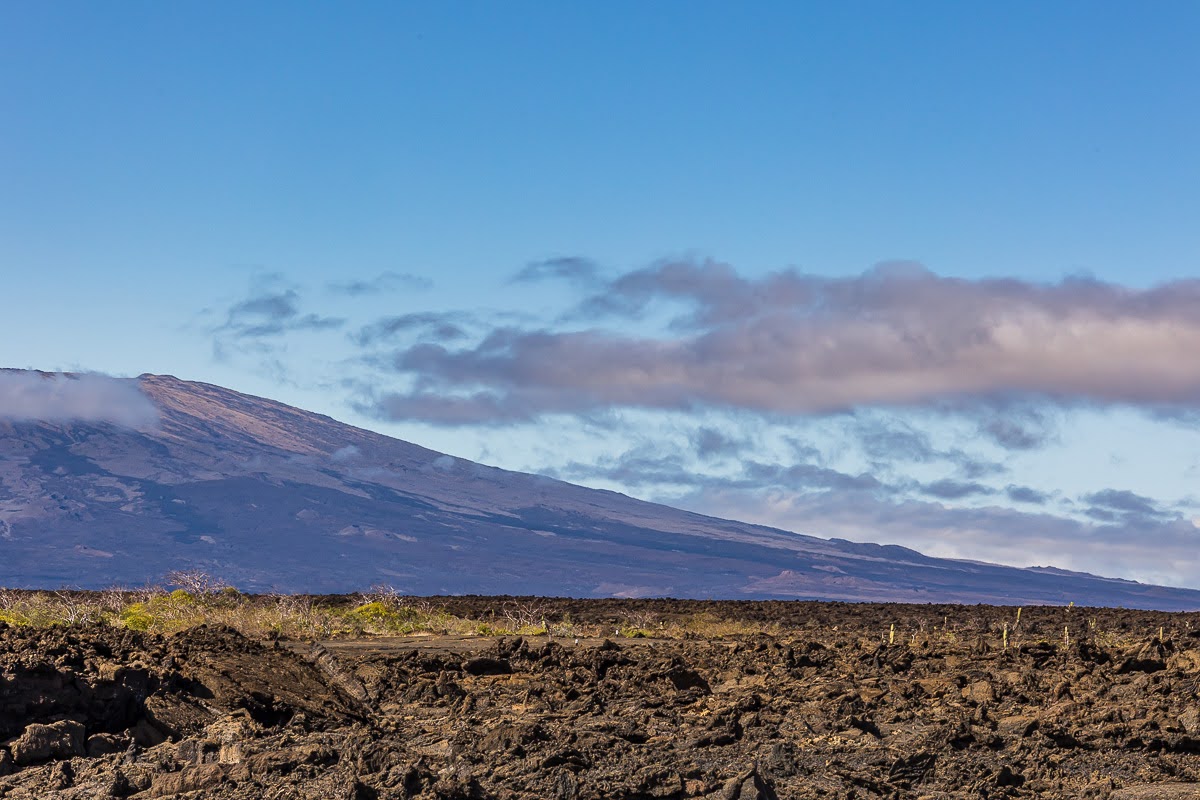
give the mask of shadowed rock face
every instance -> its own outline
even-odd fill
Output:
[[[26,587],[72,585],[88,588],[147,582],[176,567],[201,567],[247,590],[344,591],[384,582],[412,595],[457,593],[834,599],[960,602],[1064,603],[1181,609],[1200,608],[1200,592],[1157,587],[1072,573],[1040,571],[930,558],[904,548],[833,541],[693,514],[621,495],[468,462],[271,401],[167,376],[142,376],[136,384],[160,411],[160,423],[137,430],[106,423],[0,422],[0,584]]]

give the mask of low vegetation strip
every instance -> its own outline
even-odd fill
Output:
[[[778,638],[802,634],[829,639],[843,638],[842,625],[849,625],[860,637],[895,645],[971,640],[1006,649],[1031,642],[1101,641],[1113,645],[1129,644],[1147,636],[1184,637],[1200,632],[1200,612],[1168,612],[1068,606],[1018,607],[781,601],[708,601],[661,599],[592,599],[470,596],[408,597],[385,585],[354,595],[245,594],[201,572],[177,572],[166,575],[161,585],[136,589],[38,591],[0,588],[0,623],[12,626],[50,627],[98,624],[142,632],[170,634],[202,625],[229,627],[252,639],[313,641],[411,635],[472,636],[547,635],[554,639],[634,638],[723,640],[762,635]]]

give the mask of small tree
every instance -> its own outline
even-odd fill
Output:
[[[189,570],[174,570],[167,573],[164,577],[164,581],[169,585],[176,586],[195,596],[203,596],[217,593],[228,586],[225,582],[202,570],[191,569]]]

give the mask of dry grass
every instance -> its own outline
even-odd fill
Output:
[[[739,613],[735,603],[728,609],[692,604],[685,613],[667,605],[610,604],[598,612],[576,608],[588,621],[573,620],[562,601],[497,597],[496,604],[407,597],[384,585],[356,595],[327,596],[242,593],[200,572],[178,572],[165,577],[165,586],[136,589],[118,588],[102,591],[37,591],[0,589],[0,624],[34,627],[100,625],[165,634],[205,624],[230,627],[251,638],[306,640],[392,635],[450,635],[454,636],[547,635],[553,638],[634,638],[728,640],[764,636],[785,640],[802,632],[810,638],[836,640],[849,634],[884,645],[919,647],[973,646],[1000,650],[1042,643],[1068,646],[1083,639],[1112,649],[1155,638],[1191,637],[1194,620],[1190,615],[1147,617],[1131,625],[1128,617],[1100,609],[1035,609],[1020,616],[1018,610],[953,607],[931,614],[916,606],[869,606],[869,614],[822,618],[818,609],[808,618],[791,615],[789,623]],[[854,629],[839,631],[839,624]]]
[[[483,619],[459,617],[429,600],[405,597],[383,586],[355,596],[247,595],[204,576],[173,574],[167,579],[179,588],[112,589],[101,591],[33,591],[0,589],[0,624],[41,627],[98,624],[166,635],[203,624],[228,626],[251,638],[311,640],[386,635],[413,635],[428,634],[470,636],[519,635],[549,635],[556,638],[621,637],[680,639],[718,639],[760,634],[779,635],[779,626],[726,619],[706,613],[679,620],[663,621],[649,614],[633,612],[615,624],[576,624],[568,614],[554,615],[546,604],[510,601]]]

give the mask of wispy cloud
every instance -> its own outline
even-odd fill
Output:
[[[580,257],[559,257],[530,263],[511,278],[511,283],[533,283],[551,280],[563,281],[589,290],[594,289],[603,284],[600,267],[592,260]]]
[[[673,450],[663,443],[639,446],[613,457],[603,457],[591,462],[573,461],[551,472],[557,477],[570,480],[590,481],[600,479],[636,487],[682,487],[686,490],[713,489],[757,490],[769,487],[808,492],[834,490],[890,493],[894,490],[868,473],[852,474],[809,463],[774,463],[749,459],[740,462],[734,472],[715,473],[698,471],[689,460],[687,452]]]
[[[398,335],[417,332],[423,340],[447,343],[467,337],[467,329],[475,323],[474,317],[469,312],[449,311],[437,311],[435,312],[415,312],[383,318],[361,328],[353,337],[356,342],[362,345],[369,345],[394,339]]]
[[[1046,406],[1027,402],[1006,403],[1000,406],[982,407],[977,410],[979,433],[1001,448],[1012,451],[1025,451],[1041,448],[1056,438],[1056,417]]]
[[[261,291],[230,306],[224,325],[217,331],[239,338],[255,338],[277,336],[290,331],[313,330],[330,330],[342,327],[346,323],[343,318],[326,317],[311,313],[303,314],[299,310],[300,294],[294,289]]]
[[[307,311],[303,287],[292,283],[281,273],[260,273],[252,278],[248,292],[239,299],[226,303],[223,309],[202,311],[206,331],[211,337],[212,356],[215,362],[252,364],[255,373],[277,383],[294,386],[299,385],[304,369],[297,370],[295,362],[289,352],[293,334],[307,335],[337,332],[345,326],[347,320]],[[311,370],[312,363],[304,365]]]
[[[1200,532],[1186,514],[1134,492],[1109,489],[1081,496],[1081,504],[1055,502],[1054,494],[1015,484],[995,487],[980,482],[943,479],[928,482],[890,481],[871,473],[855,473],[808,463],[780,463],[750,459],[725,464],[721,471],[700,470],[689,438],[672,443],[648,442],[611,457],[569,462],[553,472],[556,477],[583,483],[614,483],[635,489],[640,496],[725,518],[739,519],[819,536],[901,544],[931,555],[1031,566],[1055,566],[1175,585],[1195,585],[1200,579],[1200,556],[1195,546]]]
[[[691,435],[691,442],[697,455],[703,459],[738,456],[747,446],[747,442],[741,439],[727,434],[714,428],[706,426],[701,426]]]
[[[610,481],[632,487],[694,485],[719,479],[708,476],[698,476],[686,467],[683,459],[677,454],[658,455],[647,448],[630,451],[613,458],[602,458],[589,462],[572,461],[556,469],[544,471],[549,475],[565,480],[588,482],[599,480]]]
[[[1127,490],[1106,489],[1101,491],[1085,495],[1081,498],[1087,506],[1083,514],[1098,521],[1126,525],[1159,522],[1177,517],[1178,515],[1161,507],[1152,499]]]
[[[1200,578],[1200,550],[1195,546],[1199,532],[1192,522],[1179,516],[1137,517],[1116,523],[1082,520],[1039,511],[1026,511],[997,506],[950,507],[941,502],[906,500],[870,492],[799,492],[776,488],[749,490],[706,487],[689,495],[660,498],[693,510],[826,537],[900,544],[931,555],[1027,566],[1054,566],[1106,575],[1119,575],[1147,582],[1181,586],[1196,585]]]
[[[115,378],[93,373],[74,374],[52,373],[18,370],[0,370],[0,419],[15,422],[33,421],[107,423],[126,428],[142,429],[158,425],[159,413],[153,402],[140,391],[135,380]]]
[[[942,479],[921,485],[921,492],[928,496],[944,500],[958,500],[973,496],[995,494],[994,490],[989,487],[977,482],[956,481],[951,479]]]
[[[1030,487],[1015,485],[1008,485],[1005,490],[1005,494],[1011,501],[1022,503],[1040,505],[1044,504],[1049,501],[1051,495],[1039,491]]]
[[[879,470],[898,463],[930,464],[942,462],[952,465],[963,477],[974,479],[1005,472],[1003,465],[973,456],[957,448],[939,448],[934,446],[928,433],[913,426],[900,419],[882,419],[876,415],[857,415],[849,432],[856,437],[860,448],[873,469]]]
[[[432,281],[426,277],[392,271],[386,271],[372,278],[332,282],[326,284],[326,290],[332,293],[354,297],[369,296],[390,293],[404,290],[413,291],[424,291],[432,287]]]

